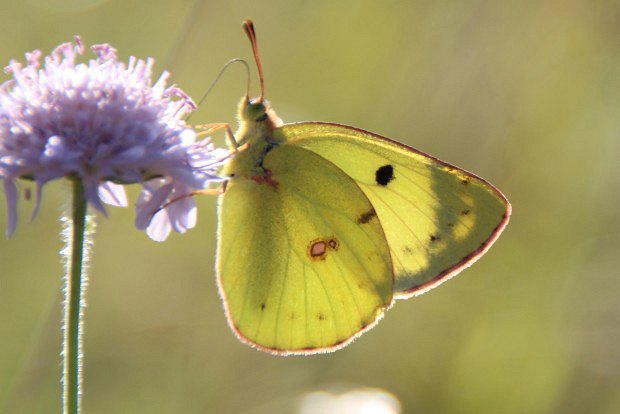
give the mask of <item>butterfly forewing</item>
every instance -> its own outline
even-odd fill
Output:
[[[270,172],[268,176],[252,179],[232,179],[221,199],[217,265],[220,289],[230,323],[241,338],[258,347],[277,353],[314,353],[332,349],[346,343],[358,333],[370,327],[392,303],[393,277],[389,248],[381,226],[377,220],[373,220],[374,211],[372,203],[352,179],[330,162],[308,150],[294,146],[283,145],[270,151],[263,161],[264,168]]]
[[[310,150],[332,162],[354,180],[371,202],[388,241],[395,274],[395,294],[400,297],[407,297],[431,288],[473,262],[488,249],[506,225],[510,214],[510,205],[500,191],[479,177],[406,146],[358,129],[341,125],[311,122],[285,125],[277,130],[289,143]]]

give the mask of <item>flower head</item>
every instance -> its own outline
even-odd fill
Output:
[[[17,199],[16,178],[32,179],[37,185],[37,201],[33,216],[39,207],[42,187],[51,180],[64,177],[82,180],[88,203],[105,214],[103,203],[126,207],[127,201],[122,184],[142,183],[144,190],[139,203],[136,224],[140,229],[149,228],[148,234],[159,241],[165,239],[171,228],[182,233],[195,224],[195,203],[189,195],[193,190],[207,187],[210,182],[219,180],[216,171],[226,151],[215,149],[205,141],[196,142],[196,133],[187,126],[183,117],[196,108],[193,102],[180,88],[165,86],[169,75],[165,71],[153,85],[151,78],[153,59],[142,60],[131,57],[127,64],[117,61],[115,49],[106,44],[91,46],[95,58],[85,63],[76,63],[76,58],[85,52],[80,39],[76,37],[75,43],[62,44],[41,62],[42,55],[39,50],[26,54],[26,65],[11,60],[5,71],[14,77],[0,86],[0,178],[4,183],[8,207],[8,236],[14,232],[17,220]],[[151,220],[154,214],[159,220]]]

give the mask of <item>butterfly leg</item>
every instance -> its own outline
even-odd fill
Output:
[[[226,188],[226,180],[220,188],[210,188],[206,189],[196,190],[184,195],[175,198],[169,201],[154,211],[153,215],[175,203],[184,199],[198,195],[220,195],[224,193]]]
[[[225,181],[220,188],[213,188],[198,190],[193,191],[185,197],[187,197],[197,195],[220,195],[224,193],[226,189],[226,184],[227,182]]]
[[[201,130],[199,135],[204,136],[209,135],[217,131],[224,129],[227,137],[232,146],[236,149],[240,148],[238,144],[231,129],[230,124],[226,123],[215,123],[211,124],[207,124],[197,125],[194,127]]]

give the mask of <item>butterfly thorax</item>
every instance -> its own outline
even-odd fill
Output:
[[[262,98],[254,99],[245,97],[240,100],[238,117],[240,126],[235,134],[236,146],[233,142],[230,149],[240,151],[226,164],[223,173],[231,179],[242,178],[253,178],[267,173],[262,164],[263,160],[269,151],[281,144],[283,140],[274,138],[273,130],[282,125],[282,121]]]

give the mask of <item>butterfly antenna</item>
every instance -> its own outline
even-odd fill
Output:
[[[256,35],[253,23],[249,18],[243,22],[243,28],[251,43],[255,60],[259,74],[261,93],[259,100],[262,101],[265,94],[264,91],[264,80],[262,66],[258,50]],[[247,95],[249,98],[249,93]]]
[[[243,64],[245,66],[247,75],[247,88],[249,91],[250,85],[250,69],[248,63],[244,59],[236,58],[227,62],[222,68],[198,103],[197,107],[201,106],[215,86],[224,73],[228,68],[231,65],[238,62]],[[185,120],[189,121],[193,113]]]

